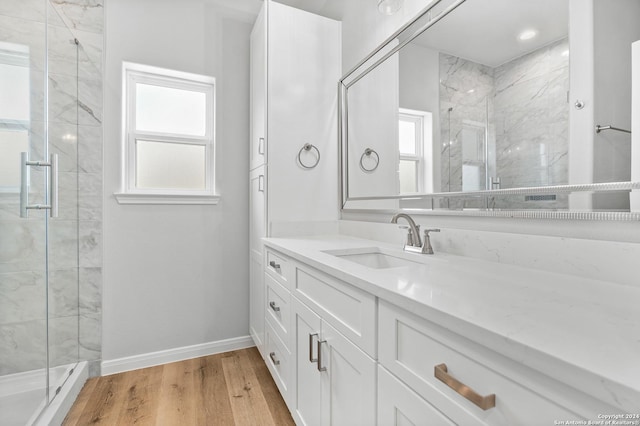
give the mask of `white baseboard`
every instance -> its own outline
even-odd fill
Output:
[[[109,375],[178,361],[242,349],[254,346],[253,339],[249,336],[243,336],[234,338],[194,345],[137,355],[110,360],[103,360],[101,364],[102,375]]]

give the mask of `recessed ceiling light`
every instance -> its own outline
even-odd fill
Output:
[[[382,13],[388,15],[392,15],[400,10],[402,6],[403,0],[378,0],[378,10]]]
[[[468,93],[471,94],[469,93],[474,93],[475,91],[475,89],[470,89],[466,92]]]
[[[569,50],[567,49],[568,50],[564,50],[561,54],[562,56],[567,57],[569,56]]]
[[[538,35],[537,31],[535,30],[529,29],[531,30],[526,30],[520,33],[518,37],[519,40],[524,41],[532,39]]]

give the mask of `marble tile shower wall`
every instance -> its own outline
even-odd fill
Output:
[[[21,0],[0,2],[0,40],[29,45],[30,50],[31,84],[31,129],[30,138],[32,158],[43,158],[45,52],[48,47],[48,126],[49,151],[59,155],[60,173],[60,217],[50,220],[50,283],[49,306],[51,365],[65,364],[79,359],[91,361],[92,373],[96,375],[101,354],[102,208],[102,76],[103,0]],[[0,320],[0,375],[22,372],[44,367],[45,352],[44,267],[44,224],[39,213],[26,220],[18,217],[18,197],[0,204]],[[43,196],[41,172],[33,169],[31,195],[35,199]],[[79,41],[77,48],[73,38]]]
[[[464,131],[484,129],[487,124],[492,122],[494,85],[493,68],[447,54],[440,53],[439,58],[440,80],[440,119],[441,139],[443,143],[441,149],[441,183],[443,191],[450,192],[458,192],[463,190],[463,157],[469,162],[467,153],[463,153],[462,137]],[[449,208],[463,208],[462,200],[447,200]],[[465,201],[464,207],[484,207],[475,204],[479,201]],[[484,175],[485,164],[476,163],[480,174]]]
[[[494,71],[495,90],[494,101],[495,110],[496,154],[497,174],[505,188],[537,186],[568,184],[568,134],[569,113],[567,94],[569,87],[568,39],[563,39],[498,67]],[[533,207],[555,209],[568,207],[568,196],[559,195],[556,200],[530,202],[524,201],[523,197],[502,201],[498,207],[519,209]]]
[[[569,87],[568,41],[564,39],[494,68],[446,54],[440,54],[440,83],[441,151],[441,182],[444,191],[463,191],[463,164],[477,166],[479,175],[484,177],[485,167],[489,166],[489,176],[500,177],[502,188],[567,184],[568,175],[568,111],[566,94]],[[555,200],[525,201],[524,196],[512,196],[491,200],[489,207],[518,209],[527,208],[555,209],[568,207],[567,197],[561,195]],[[463,150],[463,133],[475,129],[481,132],[486,125],[489,159],[480,158],[475,164]],[[464,201],[464,207],[484,207],[479,200]],[[463,207],[463,201],[456,201],[448,207]]]

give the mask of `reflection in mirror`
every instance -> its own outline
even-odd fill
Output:
[[[0,146],[0,193],[19,193],[21,177],[20,172],[20,152],[29,152],[30,93],[29,50],[28,46],[21,45],[5,42],[0,42],[0,95]]]
[[[618,193],[589,194],[579,197],[569,191],[555,190],[547,193],[502,195],[506,190],[631,181],[630,133],[612,131],[596,134],[594,126],[610,124],[627,129],[631,127],[631,43],[640,38],[640,3],[621,0],[606,2],[595,0],[593,14],[595,25],[589,26],[589,15],[577,0],[467,0],[416,37],[416,24],[423,24],[438,14],[424,15],[385,46],[384,52],[401,45],[399,50],[377,66],[356,77],[348,76],[343,80],[346,89],[343,122],[346,187],[346,199],[379,198],[375,208],[529,209],[629,211],[629,189]],[[366,171],[358,161],[366,148],[374,149],[380,156],[376,171]],[[477,192],[498,191],[480,196],[419,197],[420,194]],[[574,103],[588,98],[587,107],[577,108]]]

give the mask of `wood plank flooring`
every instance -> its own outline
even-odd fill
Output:
[[[294,425],[293,420],[264,362],[255,348],[245,349],[107,376],[89,379],[86,383],[64,421],[63,426],[86,425],[156,425],[160,426],[225,425],[249,426],[260,425]]]

